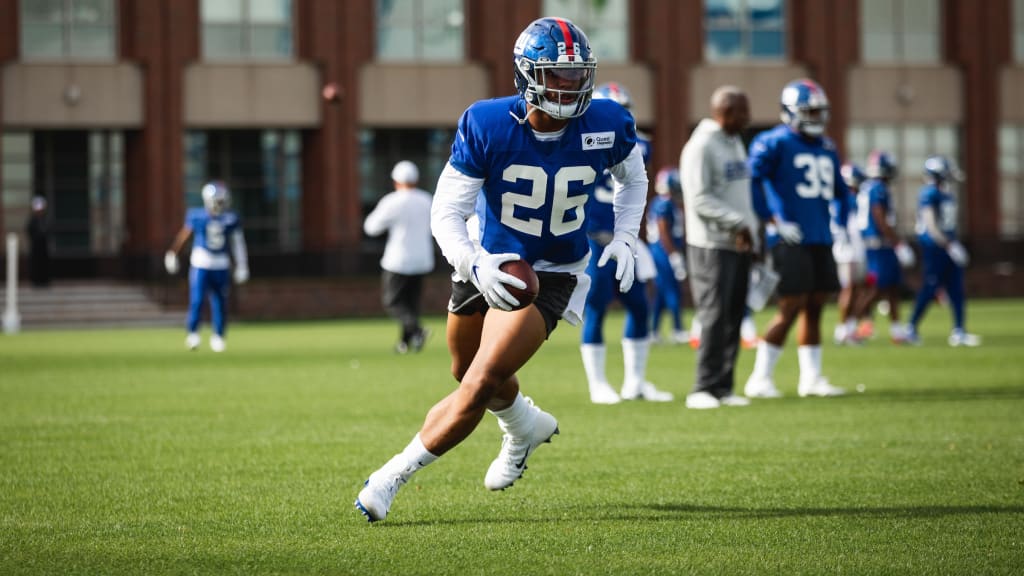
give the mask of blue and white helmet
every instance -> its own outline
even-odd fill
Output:
[[[801,79],[793,81],[786,85],[781,95],[781,121],[796,131],[806,136],[815,137],[821,136],[829,119],[829,102],[825,92],[819,84],[809,79]]]
[[[616,82],[608,82],[599,86],[594,90],[593,99],[611,99],[627,109],[631,109],[632,105],[632,100],[629,91],[622,85]]]
[[[226,185],[221,181],[211,181],[204,185],[201,192],[203,203],[206,210],[213,215],[219,215],[226,211],[230,205],[230,192]]]
[[[952,181],[958,181],[962,180],[962,174],[958,168],[950,161],[946,157],[939,155],[935,155],[926,159],[924,164],[923,173],[927,181],[937,184]]]
[[[597,62],[592,52],[586,35],[572,22],[563,18],[545,17],[534,21],[521,33],[515,44],[514,53],[515,86],[525,101],[557,119],[567,119],[581,116],[589,106],[593,94]],[[571,89],[557,87],[557,82],[571,82],[575,85]]]
[[[868,178],[889,180],[896,177],[898,170],[898,165],[891,155],[885,151],[875,150],[869,154],[865,169],[865,172]]]
[[[678,169],[670,167],[666,167],[659,170],[656,176],[655,185],[655,190],[657,194],[665,196],[678,195],[682,194],[680,175]]]
[[[867,178],[867,177],[863,169],[855,163],[845,163],[841,166],[840,173],[842,178],[848,189],[856,193],[860,186]]]

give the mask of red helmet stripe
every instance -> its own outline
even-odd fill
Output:
[[[562,32],[565,41],[566,55],[570,58],[574,56],[574,45],[570,29],[566,21],[560,18],[555,18],[556,23],[558,24]]]

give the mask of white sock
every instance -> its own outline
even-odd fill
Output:
[[[797,351],[800,370],[800,381],[815,382],[821,376],[821,345],[815,346],[804,345],[806,346],[799,346]]]
[[[500,427],[504,432],[515,437],[524,437],[532,431],[536,417],[537,410],[531,410],[531,403],[527,402],[521,393],[518,393],[512,404],[507,408],[497,411],[491,411],[497,419]]]
[[[905,338],[907,331],[904,325],[899,323],[892,323],[890,326],[890,338],[894,340],[901,340]]]
[[[745,340],[753,340],[757,338],[757,327],[752,317],[746,315],[741,323],[741,338]]]
[[[857,320],[853,317],[849,317],[846,321],[844,325],[845,325],[846,333],[851,334],[855,333],[857,324]]]
[[[607,385],[606,372],[606,346],[603,344],[581,344],[581,353],[584,369],[591,389],[599,385]]]
[[[758,344],[756,357],[753,371],[753,375],[762,378],[768,379],[772,378],[775,367],[782,353],[782,348],[769,343],[762,339]]]
[[[641,383],[645,380],[646,368],[649,355],[650,343],[648,339],[622,339],[624,370],[624,381]]]
[[[403,450],[402,454],[407,461],[410,468],[415,471],[428,465],[439,458],[427,450],[422,442],[418,432],[407,447]]]

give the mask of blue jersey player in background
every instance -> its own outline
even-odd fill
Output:
[[[671,342],[678,344],[688,343],[690,338],[685,329],[683,314],[683,298],[682,283],[687,277],[685,254],[685,225],[683,212],[680,206],[682,199],[681,179],[678,169],[667,167],[659,171],[655,180],[655,197],[651,199],[647,211],[647,239],[657,272],[651,321],[652,333],[658,338],[661,316],[667,309],[672,325]]]
[[[922,250],[923,270],[923,279],[908,326],[907,339],[911,344],[919,344],[918,326],[939,288],[943,288],[947,295],[953,317],[953,328],[948,340],[950,346],[978,346],[982,342],[979,336],[966,332],[964,315],[965,301],[963,270],[969,262],[968,252],[958,240],[957,229],[958,212],[956,199],[951,190],[952,182],[962,179],[960,173],[946,157],[933,155],[924,162],[924,174],[926,183],[920,191],[917,211],[916,232]]]
[[[612,100],[592,100],[597,63],[586,36],[575,24],[562,18],[548,17],[533,21],[518,37],[513,52],[517,96],[478,101],[463,112],[448,163],[439,179],[432,209],[431,228],[441,250],[454,269],[446,334],[457,388],[429,411],[421,428],[406,448],[370,475],[354,504],[371,522],[385,519],[398,490],[417,471],[467,439],[488,411],[495,416],[504,436],[500,451],[484,475],[484,486],[492,491],[508,488],[523,475],[528,457],[559,430],[557,420],[520,393],[519,371],[537,351],[562,317],[574,325],[580,322],[590,281],[585,271],[590,257],[585,207],[593,195],[598,178],[608,169],[613,177],[614,236],[602,252],[599,266],[614,260],[619,291],[629,293],[635,273],[634,253],[646,198],[648,181],[631,114]],[[519,258],[531,264],[540,279],[539,292],[532,304],[522,306],[505,286],[526,287],[521,280],[500,270],[501,264]],[[479,229],[473,242],[466,222],[474,215]]]
[[[190,257],[189,282],[190,297],[186,326],[186,346],[191,350],[197,349],[201,341],[198,330],[205,299],[209,298],[213,331],[209,343],[212,351],[221,352],[226,348],[227,311],[226,307],[230,284],[229,276],[232,258],[234,258],[234,280],[240,284],[246,282],[249,277],[247,250],[238,214],[230,210],[230,191],[223,182],[213,181],[204,185],[201,191],[204,208],[193,208],[188,210],[184,224],[165,255],[165,268],[170,275],[176,274],[179,267],[177,254],[189,239],[193,239]]]
[[[598,404],[614,404],[622,400],[643,399],[653,401],[670,401],[674,398],[672,394],[658,389],[645,378],[650,345],[648,325],[649,307],[646,281],[655,274],[650,259],[641,257],[641,251],[646,249],[642,242],[638,244],[636,279],[628,292],[620,292],[614,268],[598,265],[603,250],[614,237],[613,184],[611,174],[606,170],[596,180],[593,198],[587,203],[586,222],[591,252],[587,273],[592,281],[587,295],[582,329],[581,356],[587,380],[591,401]],[[627,311],[622,341],[624,377],[620,396],[608,382],[605,368],[607,351],[603,333],[603,326],[609,304],[617,298]],[[616,81],[596,87],[593,100],[610,99],[630,111],[632,103],[628,90]],[[650,140],[638,132],[637,141],[646,165],[650,156]]]
[[[813,80],[803,79],[788,83],[781,94],[782,124],[758,135],[751,143],[749,157],[754,208],[769,222],[780,241],[771,248],[772,263],[780,278],[777,288],[778,310],[764,331],[763,338],[759,343],[753,371],[745,386],[747,397],[772,398],[782,396],[773,381],[773,374],[790,328],[798,320],[798,356],[800,371],[798,391],[800,396],[835,396],[845,393],[822,376],[820,327],[822,310],[831,293],[839,289],[836,267],[831,250],[832,240],[830,206],[834,198],[845,197],[847,191],[840,174],[841,163],[834,142],[822,134],[828,121],[829,105],[825,91]],[[848,215],[841,202],[838,218],[844,223]]]

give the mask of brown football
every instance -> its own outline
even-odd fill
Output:
[[[538,293],[539,287],[539,280],[531,265],[524,260],[520,259],[506,262],[500,265],[501,270],[518,278],[526,283],[526,288],[522,289],[506,284],[505,286],[509,293],[518,300],[520,304],[516,309],[521,309],[530,305],[535,299]]]

